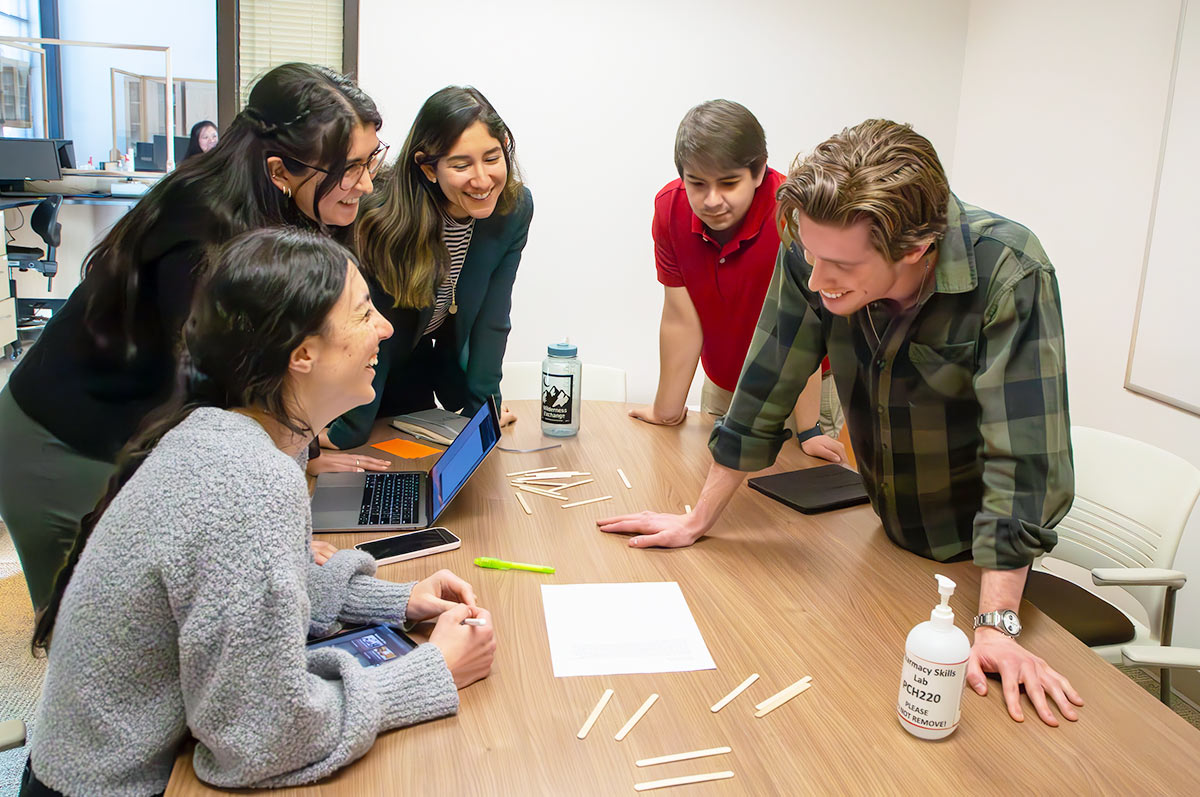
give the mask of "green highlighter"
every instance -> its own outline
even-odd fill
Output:
[[[555,568],[516,562],[510,562],[489,557],[478,557],[474,560],[474,564],[479,567],[503,570],[520,570],[541,573],[546,573],[551,574],[555,573]]]

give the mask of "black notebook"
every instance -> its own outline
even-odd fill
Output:
[[[750,487],[802,513],[811,514],[867,503],[868,498],[861,476],[856,472],[836,464],[753,478],[748,483]]]

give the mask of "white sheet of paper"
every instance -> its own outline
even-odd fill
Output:
[[[690,671],[716,668],[677,582],[646,582],[561,585],[542,585],[542,597],[555,677]]]

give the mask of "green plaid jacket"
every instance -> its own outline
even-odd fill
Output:
[[[845,319],[828,312],[807,285],[811,270],[796,243],[781,246],[773,279],[728,414],[715,425],[709,444],[716,463],[748,472],[771,465],[789,434],[782,427],[808,377],[828,354],[862,475],[873,506],[888,536],[897,544],[924,557],[946,562],[971,557],[982,569],[1022,568],[1058,541],[1053,528],[1071,506],[1074,489],[1060,297],[1054,271],[1039,241],[1027,228],[950,197],[947,234],[940,243],[933,286],[914,307],[893,317],[882,307],[872,307]],[[867,313],[883,338],[877,344]]]

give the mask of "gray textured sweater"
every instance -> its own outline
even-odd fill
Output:
[[[164,790],[178,745],[189,732],[198,740],[193,762],[199,778],[220,787],[278,787],[314,781],[365,754],[380,731],[455,713],[459,697],[439,648],[427,643],[394,662],[365,669],[346,652],[329,648],[306,651],[306,635],[329,629],[335,622],[403,622],[411,586],[375,580],[373,559],[358,551],[341,551],[320,567],[311,561],[309,500],[304,474],[253,419],[205,407],[168,433],[121,491],[94,530],[65,593],[55,629],[43,695],[31,741],[32,766],[40,781],[68,795],[147,795]]]

